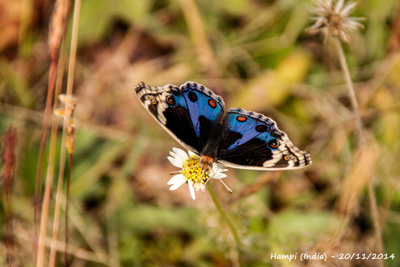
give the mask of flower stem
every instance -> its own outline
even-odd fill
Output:
[[[208,192],[209,192],[212,199],[217,209],[222,216],[226,221],[231,230],[237,246],[239,250],[243,247],[242,243],[240,238],[236,227],[233,221],[228,215],[223,208],[217,196],[216,195],[211,183],[207,183]]]
[[[359,141],[360,145],[364,143],[365,142],[365,138],[363,130],[363,127],[361,119],[359,112],[359,107],[355,92],[353,85],[348,67],[343,49],[342,45],[339,39],[335,37],[333,41],[338,54],[340,63],[346,82],[351,103],[355,117],[359,136]]]
[[[365,137],[363,128],[363,124],[360,117],[359,112],[359,107],[348,67],[341,42],[337,37],[333,41],[338,54],[340,63],[346,82],[354,114],[355,114],[358,132],[359,138],[359,146],[365,144]],[[370,203],[370,208],[374,226],[377,243],[378,248],[379,252],[383,252],[383,243],[381,233],[381,228],[375,192],[373,183],[374,179],[372,173],[370,179],[368,179],[368,191]],[[381,264],[383,266],[382,261]]]

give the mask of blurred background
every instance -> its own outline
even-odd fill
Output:
[[[385,261],[387,266],[400,266],[400,141],[400,1],[360,0],[352,16],[366,17],[364,29],[351,34],[351,43],[343,45],[359,102],[361,115],[369,142],[358,151],[356,125],[336,52],[330,43],[323,44],[323,36],[306,34],[305,29],[312,25],[311,1],[235,0],[210,1],[202,0],[83,0],[80,14],[73,94],[77,99],[75,112],[76,126],[69,204],[69,220],[70,266],[299,266],[316,263],[271,259],[271,253],[285,254],[325,252],[329,255],[379,252],[368,196],[368,179],[373,175],[385,254],[396,256]],[[146,112],[134,95],[134,86],[142,81],[152,86],[161,86],[170,83],[179,85],[189,80],[199,82],[223,97],[227,107],[238,107],[262,113],[274,119],[297,147],[310,152],[313,162],[311,166],[298,170],[269,172],[230,169],[225,182],[233,191],[232,195],[217,181],[212,182],[226,211],[233,218],[245,247],[245,253],[237,249],[229,228],[216,209],[208,193],[198,192],[196,200],[192,200],[186,185],[175,191],[169,191],[170,172],[177,170],[166,160],[172,147],[181,147]],[[0,200],[0,225],[5,227],[5,212],[9,202],[13,223],[13,255],[15,266],[33,266],[32,240],[33,236],[35,183],[50,64],[48,38],[53,1],[42,0],[26,1],[0,1],[0,135],[4,136],[11,126],[15,131],[15,163],[11,194]],[[59,134],[56,153],[55,169],[47,235],[50,241],[54,209],[61,141]],[[378,261],[342,260],[328,259],[324,266],[380,266]],[[0,265],[6,266],[6,229],[0,228]],[[60,243],[64,240],[64,201],[61,208]],[[8,139],[4,137],[1,142],[3,173],[5,168],[4,157]],[[65,50],[69,52],[71,29],[70,22],[65,41]],[[57,265],[63,266],[62,242],[57,257]],[[49,151],[48,141],[44,159],[45,174]],[[60,134],[62,129],[62,118],[57,118]],[[0,192],[5,196],[4,180]],[[44,174],[41,182],[44,189]]]

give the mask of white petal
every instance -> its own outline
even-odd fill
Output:
[[[182,178],[185,182],[186,181],[185,176],[184,178],[183,174],[176,174],[178,175],[174,175],[167,183],[169,185],[171,185],[176,183],[182,180]]]
[[[175,166],[179,168],[182,168],[183,165],[188,157],[188,156],[185,151],[182,150],[174,147],[174,148],[171,149],[174,151],[170,151],[170,155],[173,157],[167,157],[170,162]]]
[[[199,156],[193,152],[189,150],[188,149],[188,153],[190,157],[193,156]]]
[[[211,178],[215,179],[219,179],[227,177],[227,175],[223,173],[217,173],[216,175]]]
[[[223,169],[223,166],[218,164],[214,163],[212,168],[213,170],[216,174],[221,172],[225,172],[229,170],[227,169]]]
[[[175,167],[182,168],[184,161],[182,162],[183,161],[179,158],[176,158],[168,156],[167,158],[171,163],[171,164],[175,166]]]
[[[195,191],[193,186],[193,182],[189,180],[188,179],[188,184],[190,193],[193,200],[195,200]]]
[[[178,156],[185,159],[189,157],[188,156],[187,154],[184,150],[177,148],[173,147],[172,149],[177,155]]]
[[[177,179],[175,180],[170,183],[170,181],[177,176],[178,176],[180,175],[176,175],[175,177],[171,178],[172,179],[166,184],[172,184],[172,185],[169,190],[175,190],[177,189],[186,182],[186,180],[183,176],[182,174],[182,177],[175,178]]]

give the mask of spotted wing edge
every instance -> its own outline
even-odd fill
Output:
[[[192,81],[188,81],[180,85],[179,89],[183,91],[183,92],[187,90],[196,90],[200,92],[205,94],[207,96],[214,99],[219,103],[223,110],[225,109],[225,104],[223,100],[220,96],[216,94],[205,86],[197,82]]]

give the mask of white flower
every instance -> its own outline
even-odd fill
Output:
[[[358,22],[364,20],[364,18],[360,18],[350,17],[350,14],[353,10],[357,4],[357,2],[350,1],[345,4],[343,0],[333,1],[335,0],[314,0],[316,7],[310,11],[317,16],[313,18],[315,21],[314,25],[309,28],[307,32],[313,33],[317,32],[321,32],[324,36],[326,41],[329,36],[335,37],[339,37],[346,42],[350,42],[350,38],[349,33],[365,26]]]
[[[171,156],[168,156],[168,160],[176,167],[181,168],[178,174],[172,177],[166,184],[171,185],[170,190],[176,190],[182,185],[187,182],[188,184],[189,190],[192,198],[195,199],[195,192],[200,190],[204,192],[206,188],[206,184],[209,179],[221,179],[227,177],[223,172],[228,170],[222,168],[219,164],[213,163],[211,170],[204,171],[200,163],[200,157],[192,152],[188,151],[189,155],[181,149],[177,148],[172,148],[173,151],[169,152]]]

